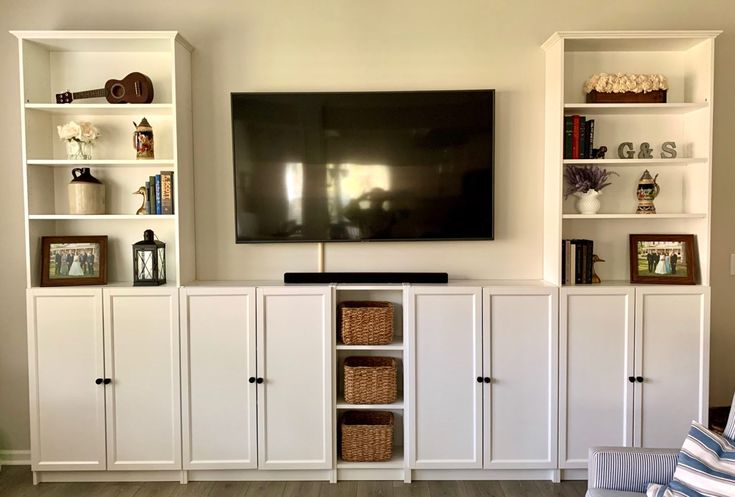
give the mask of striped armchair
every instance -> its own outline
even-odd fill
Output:
[[[655,483],[666,484],[671,481],[676,465],[679,449],[653,449],[622,447],[596,447],[589,450],[589,468],[587,497],[640,497],[645,494],[648,483]],[[735,395],[725,431],[725,437],[735,440]]]

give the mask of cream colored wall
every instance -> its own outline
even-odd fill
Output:
[[[544,55],[539,45],[555,30],[588,29],[725,29],[717,41],[714,172],[712,354],[712,404],[725,404],[735,387],[735,277],[729,276],[729,252],[735,252],[735,235],[730,218],[735,212],[735,171],[732,158],[735,154],[735,95],[735,12],[729,0],[696,2],[663,0],[574,1],[488,0],[377,0],[258,1],[246,0],[199,2],[185,0],[106,2],[80,0],[72,4],[49,0],[26,2],[0,0],[0,110],[0,171],[4,183],[0,197],[0,369],[0,450],[29,448],[24,304],[23,237],[16,40],[6,32],[13,29],[178,29],[196,48],[193,57],[197,231],[197,271],[199,279],[279,278],[285,270],[316,270],[316,245],[235,245],[228,92],[254,90],[325,90],[455,88],[496,88],[496,240],[492,242],[457,242],[329,245],[326,251],[327,270],[447,270],[453,278],[541,278]]]

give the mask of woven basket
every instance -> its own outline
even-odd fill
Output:
[[[667,90],[657,90],[644,93],[625,92],[621,93],[605,93],[594,90],[586,95],[586,103],[666,103],[667,99]]]
[[[393,304],[389,302],[349,301],[338,304],[338,316],[341,339],[344,344],[351,345],[383,345],[390,344],[393,339]]]
[[[397,394],[397,375],[396,360],[389,357],[352,356],[345,359],[344,364],[344,395],[346,403],[355,404],[388,404],[396,401]]]
[[[377,462],[390,460],[392,456],[394,421],[394,414],[384,411],[348,411],[343,414],[341,425],[341,456],[344,461],[361,462]]]

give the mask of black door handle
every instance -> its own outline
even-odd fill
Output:
[[[637,382],[642,383],[644,382],[644,378],[642,376],[638,376],[635,378]]]
[[[95,380],[95,384],[99,385],[103,383],[103,379],[102,378],[98,378],[96,379]]]
[[[103,382],[104,382],[105,385],[107,385],[111,383],[113,381],[109,378],[105,378]]]
[[[491,378],[489,377],[484,377],[484,383],[489,383],[491,382]]]
[[[251,377],[248,379],[249,383],[254,383],[256,382],[256,378],[255,377]]]
[[[483,383],[483,378],[479,376],[477,378],[477,382],[479,383]]]
[[[256,380],[257,384],[261,384],[264,383],[264,379],[262,377],[258,377]]]
[[[636,379],[634,376],[629,376],[628,378],[629,382],[634,383],[635,383]]]

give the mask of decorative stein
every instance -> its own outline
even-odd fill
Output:
[[[656,214],[656,210],[653,201],[658,195],[660,191],[660,188],[656,181],[658,174],[654,177],[651,176],[648,170],[645,170],[639,181],[637,192],[638,206],[636,212],[638,214]]]
[[[91,175],[90,168],[74,168],[72,171],[73,180],[68,184],[68,198],[70,214],[79,214],[88,215],[105,213],[105,187],[100,181]]]
[[[145,116],[139,124],[133,123],[135,126],[135,130],[133,136],[133,143],[136,150],[136,159],[154,159],[154,141],[153,130]]]

